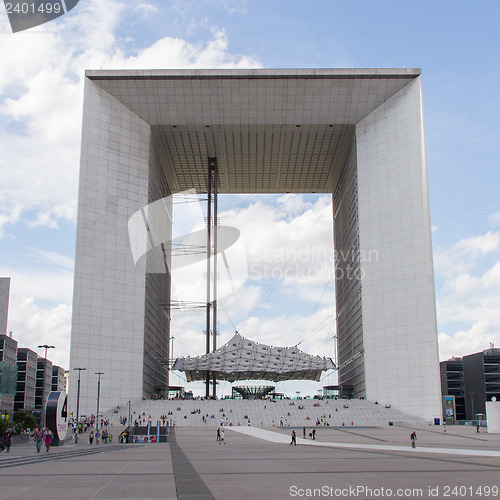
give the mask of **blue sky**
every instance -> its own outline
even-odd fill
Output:
[[[496,1],[465,2],[461,1],[422,2],[380,1],[284,1],[198,0],[182,1],[82,0],[68,15],[29,31],[11,34],[5,10],[0,6],[0,275],[12,277],[9,328],[21,345],[31,347],[48,342],[58,346],[53,361],[67,367],[68,361],[83,79],[83,69],[115,68],[382,67],[421,67],[424,105],[441,358],[473,352],[500,342],[500,270],[499,131],[500,101],[497,90],[500,84],[498,23],[500,6]],[[297,293],[304,288],[299,282],[283,283],[264,300],[271,284],[250,281],[239,298],[249,308],[242,310],[228,301],[228,315],[257,340],[272,339],[272,332],[290,328],[291,342],[308,334],[305,350],[317,351],[334,332],[325,318],[334,293],[327,277],[310,286],[306,297]],[[322,198],[297,197],[284,201],[275,196],[255,203],[228,197],[221,209],[250,227],[250,215],[264,217],[272,227],[299,227],[308,217],[329,211]],[[196,314],[179,318],[178,331],[186,331],[186,346],[200,333]],[[287,311],[282,297],[295,298],[294,307]],[[328,242],[329,232],[318,230],[318,242]],[[231,334],[232,324],[227,320],[221,331]],[[179,341],[178,354],[192,354]],[[283,239],[284,248],[300,243]]]

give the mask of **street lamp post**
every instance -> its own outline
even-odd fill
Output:
[[[45,426],[45,405],[44,405],[46,386],[46,382],[47,360],[47,353],[48,349],[55,348],[55,346],[51,345],[44,344],[38,346],[39,350],[41,348],[45,349],[44,359],[44,363],[43,382],[42,386],[41,409],[41,416],[40,414],[42,430]]]
[[[128,415],[128,424],[130,427],[131,423],[131,402],[129,399],[128,404],[128,410],[129,408]]]
[[[99,410],[100,390],[100,377],[105,373],[103,372],[96,372],[94,373],[98,375],[97,397],[97,405],[96,424],[96,433],[97,433],[99,426],[98,428],[99,416]]]
[[[82,368],[78,367],[79,368],[74,368],[74,370],[78,370],[79,372],[78,380],[77,385],[77,404],[76,419],[77,425],[78,427],[79,417],[79,411],[80,391],[80,381],[81,371],[86,371],[86,368]]]

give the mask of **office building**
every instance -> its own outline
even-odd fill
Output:
[[[51,391],[58,391],[62,392],[65,391],[66,383],[65,371],[62,367],[54,365],[52,368]]]
[[[0,277],[0,334],[6,334],[7,332],[8,310],[9,306],[10,286],[10,277]]]
[[[169,256],[169,228],[164,226],[164,240],[153,243],[147,207],[158,200],[193,188],[199,193],[208,193],[208,158],[217,158],[219,194],[331,193],[333,204],[339,385],[352,388],[353,397],[364,397],[429,420],[441,416],[441,403],[431,237],[420,69],[282,69],[278,70],[222,70],[86,71],[77,229],[70,368],[87,367],[87,375],[80,402],[81,413],[92,413],[96,399],[96,372],[103,372],[101,400],[102,410],[167,390],[169,372],[164,360],[169,359],[170,276],[167,256],[164,272],[144,272],[136,267],[129,242],[128,223],[134,212],[144,214],[144,248],[161,247],[164,255]],[[70,410],[76,407],[76,377],[70,377]],[[149,251],[148,261],[159,255]]]
[[[443,396],[455,396],[457,420],[474,420],[479,416],[484,416],[486,409],[486,402],[495,398],[500,402],[500,349],[493,346],[483,351],[458,358],[454,358],[440,363],[442,392]]]
[[[17,365],[16,361],[17,353],[17,342],[9,336],[2,334],[0,337],[0,412],[3,414],[7,413],[12,414],[14,406],[14,397],[16,392],[17,374]]]
[[[38,357],[37,362],[36,380],[35,397],[35,410],[40,410],[45,407],[49,393],[51,392],[52,384],[52,368],[53,366],[51,361],[42,357]]]
[[[17,390],[14,403],[14,411],[21,410],[33,411],[35,408],[35,395],[36,387],[37,365],[38,356],[37,353],[27,348],[19,348],[17,354],[18,377],[17,384]]]

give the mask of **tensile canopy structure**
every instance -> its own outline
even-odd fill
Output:
[[[320,381],[321,372],[337,368],[330,358],[310,355],[305,353],[296,347],[275,347],[257,343],[245,338],[237,332],[226,344],[211,353],[195,357],[178,358],[171,369],[185,372],[188,382],[205,380],[207,371],[215,374],[217,379],[231,382],[243,380],[268,380],[276,382],[290,380],[305,380]]]

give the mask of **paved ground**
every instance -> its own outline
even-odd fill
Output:
[[[237,428],[225,430],[226,445],[217,444],[214,429],[194,428],[177,428],[169,444],[90,446],[85,442],[53,449],[48,453],[37,455],[33,443],[17,445],[9,455],[0,454],[0,499],[170,499],[223,500],[311,498],[452,498],[479,499],[500,497],[500,435],[475,434],[475,428],[450,427],[446,434],[434,427],[417,429],[417,450],[411,450],[409,443],[410,429],[391,427],[383,429],[360,428],[318,429],[315,441],[302,439],[302,429],[297,429],[297,446],[288,445],[291,429],[268,429],[271,433],[264,433],[259,429]]]

